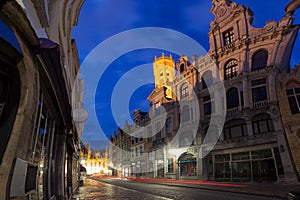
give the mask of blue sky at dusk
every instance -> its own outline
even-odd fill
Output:
[[[153,0],[142,1],[138,0],[89,0],[84,3],[79,17],[78,26],[74,27],[72,37],[76,39],[81,63],[96,46],[107,39],[121,32],[135,28],[146,27],[159,27],[171,29],[182,33],[190,37],[195,40],[207,50],[209,49],[208,38],[209,25],[214,16],[209,12],[211,8],[211,0],[189,0],[185,1],[175,0],[172,1],[168,0],[163,1]],[[97,132],[96,125],[100,123],[104,134],[108,136],[117,129],[117,125],[112,115],[111,104],[112,92],[118,80],[127,72],[136,66],[146,63],[152,63],[155,56],[161,56],[162,50],[158,49],[142,49],[129,52],[121,56],[114,61],[103,74],[98,83],[95,98],[95,104],[98,121],[93,121],[89,120],[85,123],[85,127],[83,135],[83,141],[88,141],[93,149],[102,148],[108,145],[108,140],[104,135]],[[279,21],[284,15],[284,8],[290,0],[236,0],[237,4],[242,4],[250,8],[254,13],[253,27],[263,27],[266,21],[272,20]],[[130,99],[129,106],[129,113],[136,109],[140,109],[147,112],[149,108],[149,103],[146,99],[154,87],[154,84],[146,84],[134,92]],[[300,61],[299,55],[300,49],[300,38],[298,37],[295,46],[291,61],[292,66]],[[295,23],[300,23],[300,11],[297,10]],[[173,55],[175,62],[179,55]],[[84,85],[85,89],[92,86]],[[194,53],[199,56],[197,52]],[[298,52],[298,59],[296,54]],[[133,38],[132,42],[135,42]]]

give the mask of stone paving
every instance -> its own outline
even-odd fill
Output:
[[[85,179],[84,182],[83,186],[79,187],[77,191],[73,194],[72,199],[73,200],[116,200],[120,199],[133,200],[139,199],[140,200],[152,200],[156,199],[160,200],[168,200],[168,198],[166,198],[158,196],[152,194],[148,194],[116,186],[110,184],[102,183],[102,182],[90,179]]]

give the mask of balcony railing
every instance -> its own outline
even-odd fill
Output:
[[[261,101],[259,102],[255,102],[252,104],[252,108],[257,109],[268,107],[272,106],[270,105],[275,105],[276,103],[277,102],[265,101]]]
[[[235,115],[235,114],[240,112],[242,109],[242,107],[240,106],[236,107],[228,109],[227,110],[227,115]]]

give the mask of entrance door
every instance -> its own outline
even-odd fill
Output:
[[[184,154],[179,158],[180,176],[197,176],[197,166],[196,157],[195,157],[191,154]]]

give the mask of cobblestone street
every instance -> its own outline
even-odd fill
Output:
[[[91,200],[95,199],[116,200],[120,199],[124,200],[139,199],[176,199],[180,200],[184,199],[191,200],[195,199],[216,200],[218,199],[223,200],[237,200],[241,199],[245,200],[250,199],[260,200],[275,199],[285,199],[285,197],[274,195],[268,193],[264,194],[254,194],[250,187],[248,194],[246,188],[239,190],[238,188],[234,189],[229,189],[226,191],[225,187],[221,186],[222,190],[217,186],[207,186],[207,188],[202,186],[190,185],[183,183],[172,184],[168,183],[159,183],[155,184],[150,182],[146,183],[146,182],[135,181],[123,179],[99,178],[86,178],[84,182],[83,186],[79,187],[73,196],[72,200],[79,200],[84,199]]]
[[[78,191],[74,194],[72,200],[92,200],[97,199],[101,200],[102,199],[109,200],[124,199],[129,200],[138,199],[143,200],[160,199],[164,200],[163,199],[167,200],[168,198],[140,192],[135,190],[128,189],[121,187],[101,182],[89,179],[85,179],[84,184],[83,186],[79,187]]]

